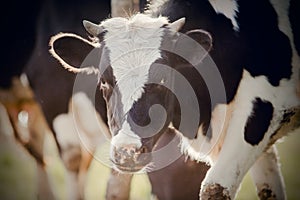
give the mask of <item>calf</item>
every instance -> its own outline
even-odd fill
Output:
[[[297,92],[299,65],[299,56],[295,49],[292,31],[289,25],[288,2],[271,0],[255,1],[195,1],[166,0],[152,2],[145,14],[137,14],[127,18],[113,18],[105,20],[99,24],[83,21],[84,26],[93,39],[89,41],[73,34],[59,34],[50,40],[50,52],[67,70],[79,73],[96,73],[98,77],[98,86],[106,103],[108,124],[112,136],[111,159],[114,169],[123,172],[134,172],[158,170],[176,159],[169,150],[169,159],[165,162],[158,162],[156,154],[164,153],[153,150],[160,137],[165,134],[171,123],[181,134],[181,150],[193,160],[208,162],[211,166],[203,181],[199,195],[201,199],[233,199],[246,172],[251,168],[260,198],[270,198],[285,199],[285,194],[273,144],[276,140],[299,127],[299,96]],[[80,55],[76,60],[65,60],[70,54]],[[273,173],[258,178],[257,174],[266,173],[270,168]],[[70,51],[66,51],[65,46],[75,44]],[[86,68],[77,68],[88,54],[81,66]],[[167,146],[163,151],[168,152]]]
[[[48,37],[57,32],[59,27],[66,31],[74,30],[77,33],[82,34],[83,28],[78,25],[83,16],[96,19],[108,16],[109,10],[109,1],[102,2],[96,1],[92,1],[86,2],[79,10],[80,0],[71,5],[69,1],[46,1],[43,5],[38,25],[38,31],[37,44],[32,57],[25,70],[37,99],[40,103],[48,123],[55,136],[60,152],[62,160],[66,169],[67,191],[68,198],[73,199],[83,198],[85,179],[92,157],[97,145],[101,145],[101,136],[106,126],[97,127],[102,121],[106,122],[106,109],[103,97],[95,103],[97,109],[103,118],[91,120],[91,116],[95,114],[92,109],[92,105],[89,99],[94,97],[82,87],[74,87],[75,76],[64,71],[57,67],[57,63],[49,56],[47,47]],[[108,199],[115,198],[128,198],[130,188],[130,184],[124,184],[125,178],[129,183],[131,178],[113,173],[109,182],[106,196]],[[93,80],[97,81],[95,76],[91,75],[88,77],[83,77],[84,81]],[[52,84],[47,84],[49,81],[49,74],[56,79]],[[154,181],[153,186],[159,188],[162,184]],[[116,193],[116,187],[122,188],[124,192],[120,192]],[[80,92],[83,90],[88,93],[88,97]],[[85,142],[78,139],[82,139],[86,137]],[[73,54],[69,59],[75,58]],[[59,19],[64,15],[64,20]],[[70,13],[66,17],[65,13]],[[49,26],[48,20],[51,22]]]

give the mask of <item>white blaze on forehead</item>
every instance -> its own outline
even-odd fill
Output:
[[[121,147],[125,145],[135,145],[136,148],[140,148],[142,146],[141,139],[140,137],[132,132],[129,123],[125,121],[122,126],[122,127],[117,135],[113,137],[111,141],[112,147],[117,147],[115,148]]]
[[[128,19],[124,18],[114,18],[103,21],[100,25],[107,31],[104,37],[106,46],[109,51],[109,56],[114,75],[116,79],[121,96],[121,100],[123,105],[124,113],[128,113],[134,102],[138,100],[142,95],[144,86],[148,80],[148,75],[151,64],[156,60],[161,57],[160,51],[159,49],[161,44],[163,33],[162,25],[168,24],[168,19],[164,17],[153,18],[147,15],[142,14],[138,14]]]

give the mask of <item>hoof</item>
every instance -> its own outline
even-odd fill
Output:
[[[264,186],[258,193],[259,199],[262,200],[276,200],[276,196],[273,192],[269,187],[268,185],[264,185]]]
[[[229,193],[230,192],[219,184],[210,184],[205,186],[204,186],[201,192],[200,197],[201,200],[229,200],[231,199]]]

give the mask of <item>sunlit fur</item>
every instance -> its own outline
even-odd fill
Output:
[[[121,102],[123,105],[124,113],[128,113],[134,102],[138,100],[142,95],[144,86],[148,79],[149,68],[154,61],[161,57],[159,48],[161,44],[163,33],[163,25],[168,24],[167,18],[163,17],[153,18],[147,15],[142,14],[138,14],[128,19],[124,18],[114,18],[104,21],[100,24],[107,32],[105,35],[105,44],[109,52],[110,63],[113,69],[113,73],[115,77],[121,96]]]
[[[210,4],[213,6],[214,10],[218,13],[220,13],[224,15],[229,19],[230,19],[233,25],[234,29],[234,30],[238,31],[239,30],[239,26],[236,20],[236,16],[238,11],[238,6],[236,0],[209,0]]]

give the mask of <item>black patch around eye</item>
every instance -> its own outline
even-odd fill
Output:
[[[252,115],[248,117],[248,119],[246,125],[244,129],[244,137],[245,141],[252,145],[257,145],[261,142],[264,137],[265,134],[268,129],[272,119],[273,115],[274,108],[272,104],[271,103],[267,101],[263,101],[262,99],[258,98],[256,98],[253,102],[253,104]]]

